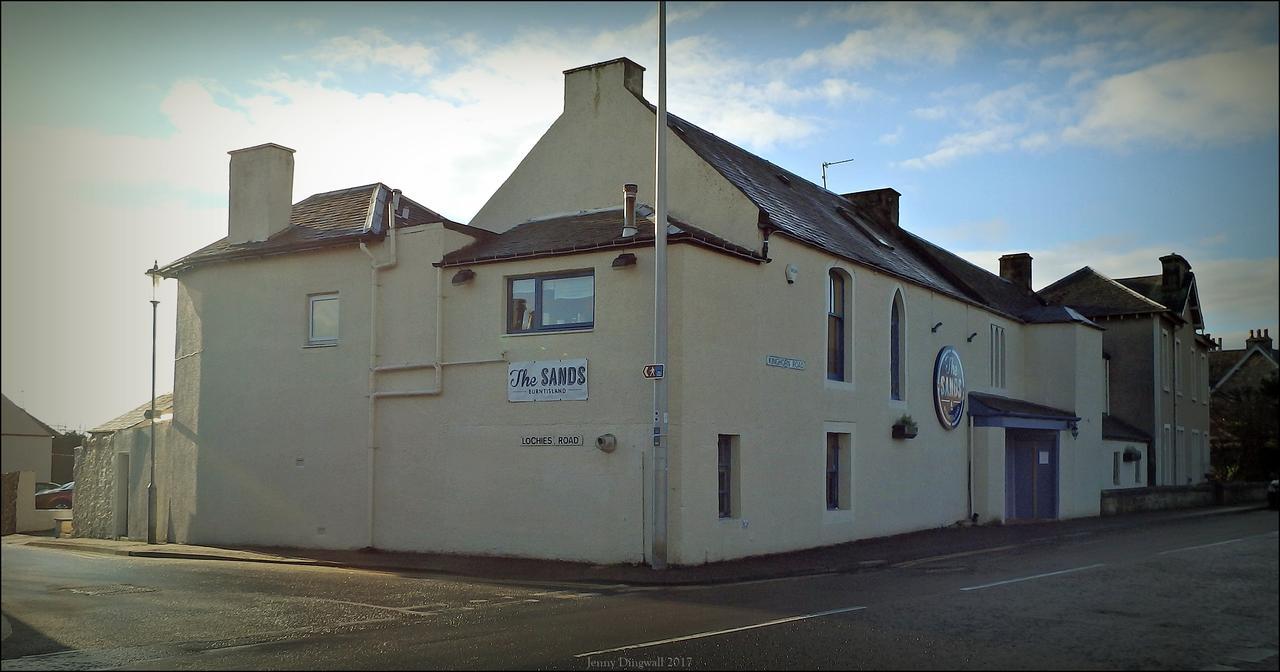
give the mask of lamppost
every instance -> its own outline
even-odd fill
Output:
[[[153,268],[147,271],[152,283],[152,294],[151,303],[153,311],[152,320],[151,377],[151,404],[147,416],[150,422],[150,437],[149,441],[150,463],[150,479],[147,487],[148,515],[148,521],[147,544],[157,544],[157,513],[156,466],[157,459],[155,441],[155,421],[156,411],[155,407],[157,310],[159,302],[157,292],[161,277],[159,273],[158,261],[153,261]]]

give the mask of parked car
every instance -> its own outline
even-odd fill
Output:
[[[34,491],[36,494],[61,487],[62,484],[54,482],[36,482]]]
[[[35,497],[35,505],[37,509],[69,509],[73,507],[74,487],[74,481],[73,481],[53,489],[37,493]]]

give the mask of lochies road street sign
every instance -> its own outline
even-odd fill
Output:
[[[664,364],[651,364],[643,367],[643,375],[645,379],[656,380],[664,377]]]

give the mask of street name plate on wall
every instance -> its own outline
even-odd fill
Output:
[[[588,394],[587,359],[569,359],[567,360],[548,360],[510,363],[508,367],[508,402],[578,400],[587,400]]]
[[[580,447],[584,445],[583,435],[525,435],[520,437],[520,445],[526,447],[548,446],[551,447]]]
[[[802,359],[787,358],[774,355],[767,355],[765,360],[766,365],[776,367],[797,370],[804,370],[806,367],[806,362]]]

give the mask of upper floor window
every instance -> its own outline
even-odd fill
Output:
[[[307,345],[336,345],[339,337],[339,295],[334,293],[309,295],[308,317],[309,327]]]
[[[1180,339],[1175,339],[1174,346],[1174,354],[1172,362],[1176,393],[1180,396],[1183,392],[1182,379],[1182,371],[1181,360],[1182,352]]]
[[[890,376],[891,400],[903,400],[903,378],[904,358],[903,354],[904,338],[904,315],[902,295],[900,291],[896,291],[891,309],[890,324]]]
[[[1103,365],[1103,414],[1110,415],[1110,357],[1104,354]]]
[[[1209,382],[1209,375],[1210,376],[1207,357],[1203,352],[1200,356],[1201,362],[1201,381],[1200,381],[1202,396],[1201,400],[1203,405],[1208,405],[1210,393]]]
[[[521,333],[583,329],[592,328],[594,323],[594,276],[592,270],[509,278],[507,285],[507,333]]]
[[[832,269],[829,273],[828,293],[827,344],[827,379],[837,381],[846,381],[848,369],[846,355],[846,307],[847,285],[845,277],[839,270]]]
[[[991,351],[991,368],[990,385],[994,388],[1006,388],[1006,354],[1005,331],[1003,327],[992,324],[990,325],[991,337],[990,347]]]
[[[1169,332],[1162,329],[1161,334],[1160,349],[1159,353],[1162,389],[1166,392],[1170,390],[1170,386],[1172,378],[1172,363],[1169,350]]]

